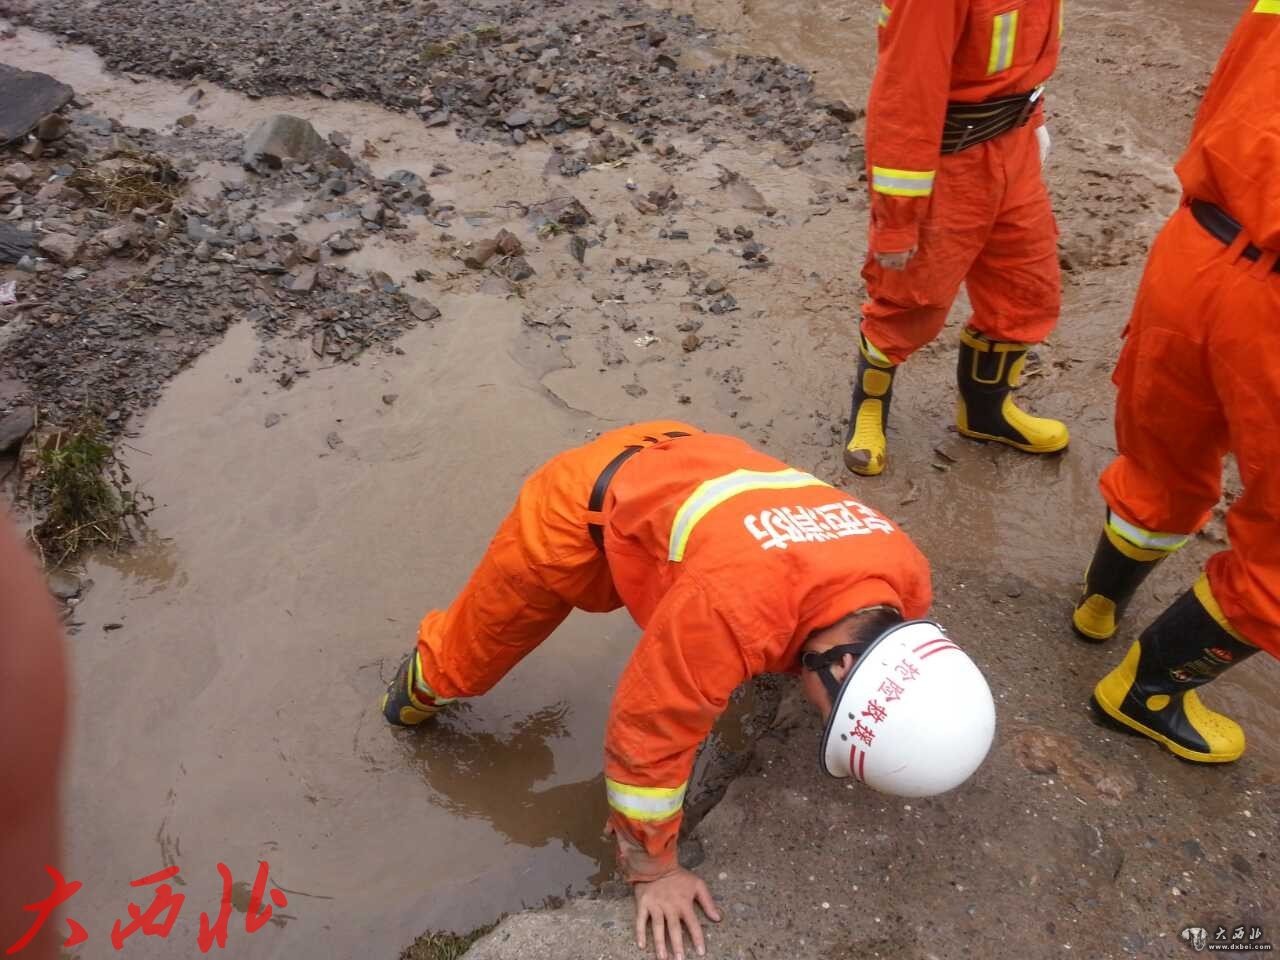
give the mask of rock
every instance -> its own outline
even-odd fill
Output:
[[[48,584],[50,592],[57,600],[66,601],[79,597],[83,589],[83,584],[79,577],[74,574],[64,570],[53,570],[48,577]]]
[[[187,216],[185,230],[188,239],[194,242],[208,242],[212,244],[225,244],[225,239],[218,230],[197,216]]]
[[[113,252],[118,252],[130,246],[137,237],[138,229],[134,223],[125,222],[103,231],[97,235],[96,241],[106,247]]]
[[[390,393],[382,395],[381,399],[383,404],[389,406],[393,405],[398,398],[398,394]]]
[[[572,197],[563,197],[536,206],[533,210],[537,211],[536,216],[543,220],[557,223],[562,226],[571,227],[586,226],[589,222],[594,222],[594,218],[581,202]]]
[[[0,171],[0,175],[6,179],[15,183],[20,184],[28,182],[34,175],[30,166],[23,162],[15,162],[5,167]]]
[[[572,236],[569,240],[569,247],[571,255],[581,264],[585,264],[585,254],[588,245],[586,239],[579,236]]]
[[[34,234],[28,230],[22,230],[10,225],[0,223],[0,263],[18,263],[31,254],[34,248],[35,240]]]
[[[269,429],[277,425],[281,419],[281,415],[275,412],[271,412],[266,415],[264,419],[264,427]]]
[[[638,383],[630,383],[623,386],[623,390],[630,396],[637,399],[647,394],[647,389]]]
[[[325,155],[330,147],[309,122],[297,117],[280,114],[263,121],[246,139],[241,161],[246,168],[255,169],[261,162],[274,169],[280,169],[285,159],[290,158],[304,163]]]
[[[742,258],[749,261],[760,259],[763,253],[763,247],[758,241],[750,241],[744,245],[742,252]]]
[[[331,237],[327,240],[327,244],[332,251],[339,254],[352,252],[357,249],[357,244],[348,236],[344,233],[340,233]]]
[[[501,229],[495,239],[497,246],[497,252],[505,256],[516,256],[524,253],[524,249],[522,243],[516,236],[506,229]]]
[[[851,107],[843,100],[833,98],[821,101],[816,105],[835,118],[844,122],[853,122],[865,115],[865,111]]]
[[[30,273],[38,272],[39,266],[35,258],[29,255],[24,255],[17,261],[16,266],[19,271]]]
[[[330,449],[335,450],[343,445],[343,440],[336,431],[331,431],[326,435],[325,442]]]
[[[704,287],[705,294],[710,295],[719,294],[725,290],[725,284],[720,279],[708,279]]]
[[[701,338],[694,333],[690,333],[681,342],[682,347],[685,352],[692,352],[698,349],[701,343]]]
[[[40,237],[37,243],[37,249],[51,259],[65,265],[71,264],[79,254],[81,245],[79,239],[73,235],[61,233],[50,233]]]
[[[38,139],[43,142],[53,142],[64,137],[70,128],[70,123],[64,116],[57,114],[49,114],[40,120],[35,131]]]
[[[197,122],[197,117],[193,114],[186,114],[176,119],[175,124],[177,127],[186,129],[194,126]]]
[[[446,109],[441,109],[432,113],[424,119],[425,125],[429,127],[436,127],[448,124],[450,120],[450,111]]]
[[[532,121],[532,117],[528,112],[521,110],[512,110],[503,117],[503,121],[508,127],[515,128],[526,126]]]
[[[535,275],[535,270],[523,256],[513,256],[503,260],[496,269],[502,275],[512,282],[519,282]]]
[[[75,97],[74,89],[43,73],[23,71],[0,63],[0,89],[5,93],[0,99],[0,146],[17,140],[36,128],[43,119],[61,109]]]
[[[596,133],[601,133],[605,131],[606,127],[605,121],[599,117],[595,117],[590,121],[589,126],[592,131]]]
[[[74,282],[83,280],[87,278],[89,274],[88,270],[82,267],[73,267],[64,273],[63,279],[69,281]]]
[[[487,239],[476,242],[463,258],[464,265],[473,269],[482,269],[497,252],[498,244],[497,239]]]
[[[34,408],[30,406],[19,406],[7,415],[0,418],[0,454],[9,452],[17,448],[33,428],[35,412]]]
[[[380,224],[384,221],[385,215],[385,209],[380,203],[374,202],[364,204],[361,208],[360,213],[361,219],[369,223]]]
[[[661,184],[649,192],[648,197],[648,201],[659,210],[666,210],[675,199],[677,195],[673,184],[669,181]]]
[[[211,245],[206,241],[201,241],[197,246],[193,252],[193,256],[197,261],[204,262],[209,262],[212,258],[213,254]]]
[[[434,320],[441,316],[441,311],[431,302],[421,298],[410,298],[409,303],[409,309],[411,314],[417,319],[424,322]]]
[[[318,267],[307,267],[297,272],[288,283],[287,288],[290,292],[304,294],[312,291],[316,283]]]

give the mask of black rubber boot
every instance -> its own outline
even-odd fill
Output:
[[[1108,528],[1104,529],[1086,574],[1086,581],[1082,596],[1072,615],[1072,625],[1077,634],[1088,641],[1101,642],[1114,636],[1119,621],[1137,589],[1168,553],[1142,549],[1126,542]]]
[[[853,388],[849,424],[843,443],[843,458],[847,469],[862,476],[877,476],[884,470],[887,446],[886,430],[892,396],[893,378],[897,367],[860,335],[860,351],[855,383]]]
[[[1059,421],[1033,416],[1020,409],[1013,401],[1012,393],[1020,382],[1028,345],[993,340],[970,328],[962,330],[958,358],[957,378],[959,393],[956,422],[959,433],[972,439],[999,442],[1030,453],[1047,454],[1062,450],[1069,444],[1068,428]]]
[[[1231,762],[1241,756],[1245,748],[1245,734],[1236,722],[1203,706],[1195,690],[1256,653],[1258,649],[1230,633],[1214,599],[1203,576],[1194,589],[1183,594],[1153,622],[1132,646],[1123,662],[1096,685],[1093,698],[1098,707],[1115,721],[1164,745],[1177,756],[1196,762],[1209,763]]]
[[[402,661],[381,702],[381,709],[388,723],[398,726],[418,726],[435,715],[441,708],[452,701],[419,694],[418,690],[425,686],[418,675],[416,649]]]

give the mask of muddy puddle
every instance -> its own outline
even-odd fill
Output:
[[[575,617],[490,694],[447,717],[429,736],[387,730],[375,704],[424,612],[460,588],[527,471],[553,453],[623,421],[676,416],[741,436],[851,489],[904,523],[945,574],[984,585],[996,604],[1037,588],[1062,595],[1064,618],[1102,517],[1095,479],[1112,452],[1108,371],[1142,257],[1068,293],[1062,327],[1044,348],[1026,392],[1038,409],[1072,422],[1071,454],[1046,461],[961,442],[949,431],[955,330],[911,361],[895,395],[892,466],[878,484],[848,482],[836,449],[847,396],[866,207],[845,163],[819,149],[800,167],[776,163],[776,148],[726,140],[709,150],[698,136],[674,137],[680,160],[662,167],[647,151],[571,181],[543,176],[550,147],[459,144],[451,133],[366,104],[303,98],[246,99],[204,83],[198,123],[241,132],[272,113],[291,112],[375,152],[374,171],[452,169],[429,186],[461,212],[446,228],[419,217],[409,241],[375,238],[343,262],[354,272],[381,271],[440,306],[444,318],[397,341],[404,355],[374,355],[341,369],[316,366],[288,392],[250,369],[259,343],[243,323],[178,379],[129,440],[132,474],[157,501],[150,541],[130,556],[89,563],[93,587],[77,610],[67,875],[86,884],[68,911],[101,943],[133,894],[128,881],[176,863],[189,904],[168,940],[132,940],[134,956],[189,956],[201,911],[217,906],[219,861],[243,884],[263,859],[289,903],[255,936],[232,929],[238,957],[389,957],[427,928],[467,929],[511,910],[583,889],[611,869],[600,775],[602,729],[614,683],[638,634],[625,614]],[[818,68],[822,85],[855,104],[865,96],[874,10],[830,4],[694,3],[690,9],[711,26],[735,22],[741,43]],[[95,56],[25,30],[4,44],[3,59],[71,82],[94,111],[128,124],[167,129],[191,110],[189,86],[106,75]],[[1249,728],[1256,764],[1280,760],[1280,722],[1266,704],[1280,670],[1271,662],[1215,685],[1212,701],[1229,706]],[[454,251],[505,226],[523,239],[538,277],[517,298],[459,265]],[[570,192],[597,217],[584,264],[573,262],[563,237],[539,238],[528,206]],[[1211,547],[1197,542],[1132,609],[1135,624],[1150,618],[1189,581]],[[672,180],[685,203],[669,220],[644,219],[631,207],[626,181]],[[773,259],[769,270],[748,269],[715,232],[749,226]],[[723,166],[745,176],[779,213],[744,210],[718,183]],[[727,283],[739,308],[718,316],[689,307],[709,277]],[[1153,171],[1170,160],[1160,136],[1123,144],[1130,167]],[[247,175],[232,164],[204,164],[193,189],[204,200]],[[618,267],[619,258],[688,262],[689,273],[636,275]],[[294,224],[302,208],[288,198],[258,214],[263,226]],[[1063,140],[1096,145],[1105,134],[1080,123]],[[690,315],[703,321],[696,351],[680,347]],[[1113,647],[1084,656],[1097,673],[1120,655]],[[299,228],[318,241],[338,227],[316,220]],[[273,348],[306,357],[308,344],[283,340]],[[659,234],[672,224],[690,231],[679,245]],[[1160,204],[1135,219],[1135,231],[1160,218]],[[1084,233],[1067,210],[1063,237]]]

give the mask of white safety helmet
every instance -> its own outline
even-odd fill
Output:
[[[804,666],[817,673],[830,693],[833,705],[820,745],[819,762],[828,775],[839,778],[854,777],[879,791],[897,796],[918,797],[941,794],[960,785],[981,765],[993,741],[995,718],[993,698],[984,677],[972,660],[932,621],[919,620],[896,623],[868,645],[844,644],[819,654],[805,654]],[[828,670],[846,653],[856,653],[856,662],[840,684]]]

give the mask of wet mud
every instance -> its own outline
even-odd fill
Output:
[[[1168,956],[1188,920],[1256,916],[1275,925],[1280,886],[1265,849],[1275,834],[1280,732],[1272,661],[1228,675],[1206,697],[1246,725],[1251,752],[1229,771],[1195,769],[1097,724],[1084,705],[1093,683],[1123,652],[1073,641],[1065,620],[1103,516],[1095,479],[1113,452],[1109,374],[1149,240],[1178,197],[1170,169],[1230,20],[1215,3],[1181,0],[1173,7],[1070,4],[1065,58],[1049,98],[1054,147],[1047,174],[1059,216],[1066,291],[1062,326],[1036,353],[1022,396],[1035,411],[1067,419],[1074,435],[1067,455],[1042,460],[959,440],[950,428],[958,305],[947,332],[903,369],[894,399],[890,468],[877,482],[851,482],[839,464],[867,215],[857,142],[818,141],[798,152],[784,135],[757,137],[734,123],[663,127],[649,144],[624,119],[519,145],[487,133],[478,143],[373,103],[297,94],[251,99],[213,83],[110,74],[92,52],[25,29],[0,44],[4,62],[53,73],[121,124],[166,131],[193,112],[196,132],[234,138],[282,111],[347,136],[377,176],[412,169],[454,213],[444,224],[412,216],[397,236],[371,234],[341,264],[357,278],[382,273],[443,314],[347,365],[314,364],[286,390],[260,353],[305,360],[309,340],[273,339],[238,321],[128,427],[132,472],[157,502],[150,540],[127,556],[89,560],[91,587],[72,613],[76,701],[70,772],[68,875],[86,883],[71,912],[100,944],[129,898],[128,880],[175,863],[190,904],[169,939],[131,942],[136,956],[187,956],[201,907],[217,904],[219,861],[244,883],[262,859],[290,900],[271,927],[236,943],[239,957],[394,955],[425,928],[467,930],[515,910],[591,890],[611,875],[599,754],[610,694],[638,632],[625,614],[574,617],[491,693],[446,716],[428,735],[388,731],[374,706],[424,612],[460,587],[528,471],[558,450],[625,421],[673,415],[747,439],[854,492],[902,522],[935,564],[936,613],[992,677],[1002,719],[992,759],[971,789],[911,808],[822,780],[812,764],[813,723],[784,684],[745,694],[700,761],[693,855],[727,907],[723,956],[960,956],[977,945],[994,955]],[[683,51],[690,68],[706,69],[745,53],[799,64],[814,75],[817,95],[862,104],[872,71],[874,8],[678,0],[705,38]],[[528,942],[498,928],[479,956],[623,956],[627,908],[601,901],[562,942],[554,913]],[[1220,521],[1151,579],[1129,613],[1131,635],[1188,585],[1221,536]],[[501,228],[519,237],[534,276],[518,283],[462,260]],[[318,243],[334,221],[301,222],[306,201],[284,190],[254,208],[253,223]],[[201,157],[192,192],[212,203],[253,175],[219,157]],[[573,196],[593,218],[576,231],[546,230],[545,206]],[[110,44],[112,31],[95,20],[95,44]]]

